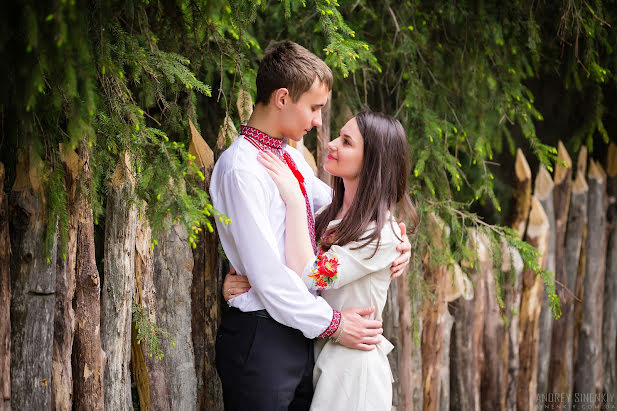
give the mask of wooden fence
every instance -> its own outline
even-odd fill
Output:
[[[93,216],[84,189],[90,178],[88,147],[80,147],[78,152],[64,150],[69,207],[68,245],[64,256],[56,240],[49,258],[44,255],[43,233],[47,224],[40,181],[36,171],[39,160],[33,151],[21,155],[11,193],[0,192],[0,410],[45,409],[130,409],[135,405],[144,410],[222,410],[221,389],[214,365],[214,341],[223,308],[220,283],[227,268],[219,254],[216,233],[202,232],[196,248],[190,249],[185,229],[170,221],[168,231],[153,248],[150,230],[137,205],[127,201],[135,189],[128,154],[122,157],[114,173],[107,200],[102,274],[96,267]],[[515,189],[511,227],[540,251],[540,263],[555,273],[563,315],[555,321],[550,314],[541,279],[525,267],[516,251],[503,245],[501,267],[509,275],[504,295],[505,313],[498,307],[495,283],[495,263],[485,237],[472,231],[470,245],[476,249],[481,264],[467,267],[469,278],[457,264],[427,269],[422,275],[435,296],[420,307],[421,345],[412,342],[408,280],[400,278],[392,284],[385,312],[384,334],[397,346],[390,356],[394,377],[394,408],[400,410],[527,410],[583,403],[615,410],[617,321],[617,203],[617,147],[611,143],[605,166],[588,159],[584,147],[575,166],[560,142],[558,163],[553,177],[542,167],[534,177],[521,151],[517,152]],[[213,151],[191,124],[192,140],[190,151],[208,177],[230,131],[224,129]],[[160,352],[139,343],[137,337],[155,324],[168,332],[174,341],[160,337]],[[424,222],[434,230],[447,229],[436,217]],[[329,130],[319,128],[320,141],[329,136]],[[0,164],[0,186],[4,186],[4,167]],[[317,166],[301,143],[298,147]],[[318,158],[322,158],[323,144],[318,146]],[[132,300],[139,308],[132,314]]]

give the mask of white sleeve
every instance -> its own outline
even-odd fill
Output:
[[[386,222],[382,234],[381,242],[378,247],[376,240],[361,248],[353,249],[364,243],[353,241],[343,246],[332,245],[327,252],[321,253],[307,263],[302,274],[302,279],[308,288],[315,290],[337,289],[366,275],[386,269],[390,266],[399,253],[396,249],[399,243],[389,227],[390,223]],[[398,224],[395,229],[399,237]]]
[[[309,292],[297,274],[282,264],[275,237],[272,231],[267,212],[270,205],[267,194],[273,190],[253,174],[245,170],[231,169],[226,172],[218,182],[216,201],[215,207],[232,220],[227,226],[217,221],[218,232],[234,242],[237,250],[242,250],[237,254],[239,261],[230,261],[239,272],[247,275],[252,287],[250,291],[259,297],[269,314],[278,322],[290,327],[298,329],[308,338],[314,338],[320,335],[331,323],[333,316],[333,309],[320,297],[316,297]],[[229,301],[233,306],[235,298]]]

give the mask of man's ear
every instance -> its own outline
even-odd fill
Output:
[[[285,105],[286,103],[290,102],[290,98],[289,93],[287,88],[279,88],[274,92],[273,96],[273,100],[274,104],[277,108],[282,109]]]

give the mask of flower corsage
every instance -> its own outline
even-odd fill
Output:
[[[337,255],[333,254],[329,257],[326,253],[322,251],[316,257],[308,277],[313,279],[315,287],[320,290],[324,290],[335,281],[333,280],[337,279],[339,261]]]

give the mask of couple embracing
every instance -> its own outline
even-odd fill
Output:
[[[321,126],[321,112],[333,83],[332,73],[325,63],[307,50],[293,42],[283,42],[270,49],[261,61],[256,80],[257,92],[255,108],[246,126],[242,126],[240,136],[220,157],[214,169],[210,185],[212,203],[233,221],[227,226],[217,223],[224,251],[238,274],[226,276],[223,293],[231,308],[224,316],[216,339],[216,365],[222,383],[225,410],[390,410],[392,398],[392,376],[386,355],[394,348],[382,335],[382,315],[390,280],[406,272],[411,250],[404,224],[399,225],[394,218],[411,218],[415,228],[418,218],[407,193],[407,177],[409,173],[407,140],[400,122],[388,116],[370,112],[360,112],[342,127],[338,136],[328,144],[329,153],[324,169],[332,175],[333,189],[317,178],[299,152],[285,144],[287,138],[298,142],[314,126]]]

